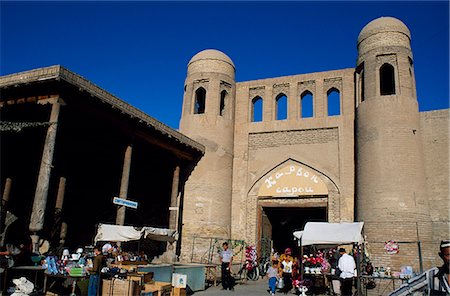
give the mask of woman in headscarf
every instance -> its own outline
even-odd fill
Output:
[[[284,278],[283,279],[284,287],[283,286],[282,291],[285,295],[286,294],[292,289],[292,275],[294,264],[295,264],[294,259],[292,256],[291,248],[287,248],[284,253],[280,256],[279,261],[279,271],[280,277]]]

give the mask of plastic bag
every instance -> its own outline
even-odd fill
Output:
[[[279,289],[285,288],[284,287],[284,282],[283,278],[281,278],[278,280],[277,287]]]

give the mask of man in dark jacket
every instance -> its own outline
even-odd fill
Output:
[[[92,268],[88,268],[87,271],[88,269],[90,275],[88,291],[88,296],[97,296],[100,283],[100,273],[103,266],[104,258],[101,250],[99,247],[95,247],[94,252],[95,256],[93,260],[93,264]]]

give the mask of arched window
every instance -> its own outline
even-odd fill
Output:
[[[225,108],[227,104],[227,95],[228,95],[227,91],[223,90],[221,93],[220,98],[220,116],[226,115],[225,114]]]
[[[360,83],[361,82],[360,86],[361,88],[361,101],[362,103],[365,99],[365,73],[364,69],[362,69],[360,79],[361,79]]]
[[[194,114],[201,114],[205,113],[205,106],[206,94],[206,90],[203,88],[201,87],[197,89],[195,93],[195,99]]]
[[[254,122],[261,122],[263,118],[262,113],[263,115],[263,99],[260,97],[258,96],[252,99],[252,116],[251,121]]]
[[[364,62],[361,62],[356,69],[356,93],[357,101],[356,103],[357,105],[365,100],[365,95],[364,91],[365,87],[364,82],[365,84],[364,73]]]
[[[411,57],[408,57],[410,66],[409,67],[410,81],[412,94],[415,99],[416,97],[415,78],[414,72],[413,59],[412,61]]]
[[[394,67],[388,63],[384,63],[380,68],[380,94],[383,95],[390,95],[395,94],[395,86]]]
[[[313,96],[311,92],[310,91],[306,91],[302,93],[301,98],[301,118],[304,118],[313,117]]]
[[[327,93],[328,111],[328,116],[331,116],[340,115],[340,94],[339,90],[335,88],[330,88]]]
[[[287,96],[282,93],[276,97],[276,120],[283,120],[287,119]]]

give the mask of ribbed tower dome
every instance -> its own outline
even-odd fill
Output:
[[[202,51],[198,53],[192,57],[188,64],[188,75],[200,74],[202,75],[205,73],[219,73],[224,74],[234,79],[235,75],[235,66],[231,59],[227,55],[220,51],[213,49],[208,49]]]
[[[406,35],[409,39],[412,37],[408,28],[403,22],[396,18],[390,17],[381,17],[372,21],[365,26],[361,31],[358,37],[358,44],[368,37],[375,34],[379,33],[392,32],[402,33]]]
[[[188,64],[188,66],[193,63],[197,61],[204,60],[216,60],[225,62],[229,64],[234,68],[235,68],[235,66],[233,62],[227,55],[220,51],[213,49],[207,49],[198,53],[192,57]]]

